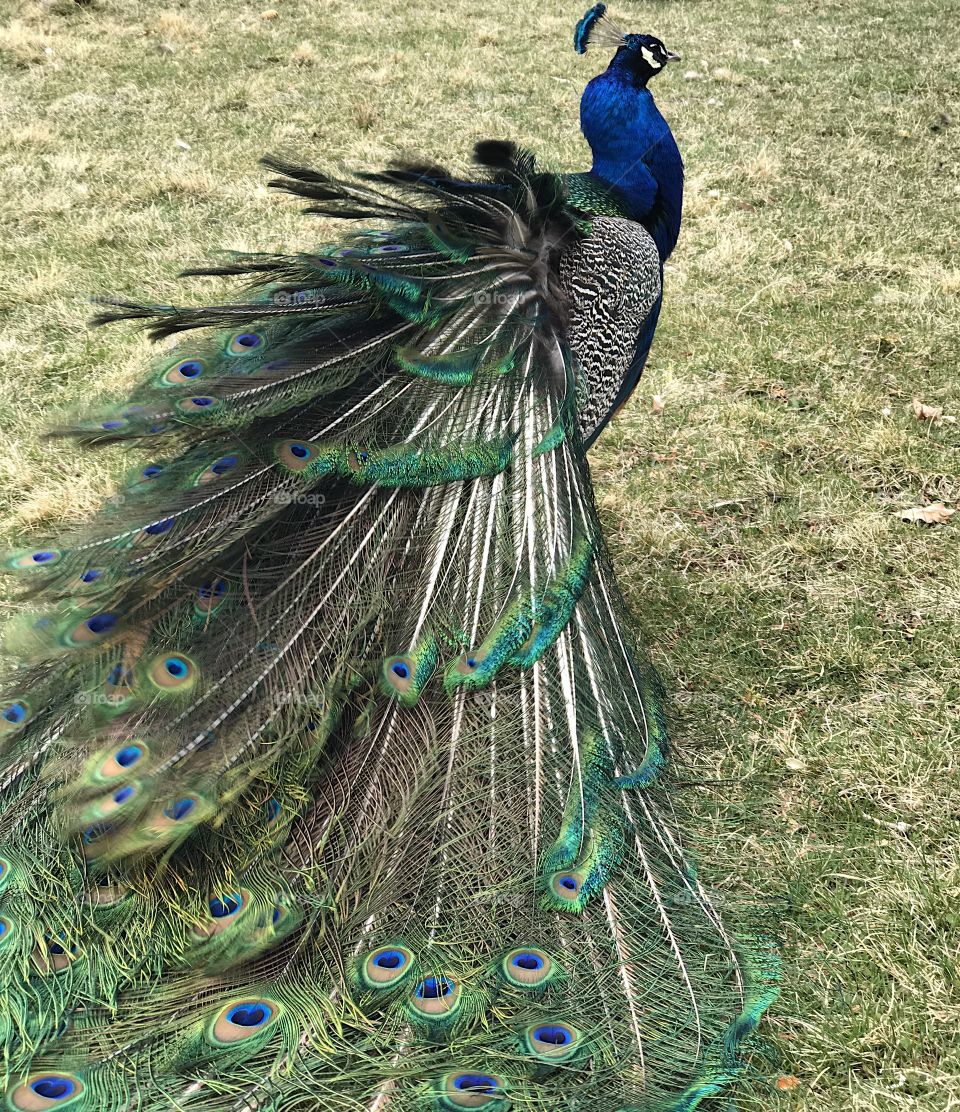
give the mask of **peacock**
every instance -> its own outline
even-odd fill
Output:
[[[622,33],[598,3],[576,24],[575,50],[607,45],[614,57],[582,94],[580,126],[594,156],[590,171],[560,175],[540,168],[532,154],[498,138],[478,143],[470,176],[415,158],[379,171],[337,176],[271,156],[272,183],[345,230],[310,253],[235,253],[188,273],[237,277],[238,293],[221,303],[192,307],[113,300],[101,303],[97,323],[131,319],[168,344],[124,403],[66,416],[51,433],[89,446],[135,442],[145,448],[129,481],[82,528],[6,558],[26,597],[3,642],[16,663],[5,680],[0,721],[0,1016],[8,1112],[153,1110],[681,1112],[729,1101],[746,1069],[743,1048],[777,991],[776,949],[762,929],[722,919],[687,850],[669,770],[664,690],[639,652],[599,529],[585,452],[638,383],[660,313],[664,264],[679,236],[684,179],[679,150],[647,86],[675,57],[656,36]]]

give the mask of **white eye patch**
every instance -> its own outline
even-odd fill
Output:
[[[658,59],[651,49],[646,46],[641,46],[641,54],[644,59],[651,68],[656,69],[662,68],[663,62]]]

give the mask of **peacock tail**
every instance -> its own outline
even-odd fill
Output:
[[[111,301],[97,320],[138,319],[157,339],[176,338],[124,404],[69,418],[55,432],[91,445],[134,439],[151,450],[127,485],[81,530],[7,559],[28,596],[4,643],[19,665],[7,680],[0,721],[0,1016],[9,1110],[259,1109],[687,1112],[720,1092],[743,1071],[739,1050],[775,993],[776,958],[764,937],[723,922],[685,849],[668,779],[664,692],[636,645],[597,522],[585,451],[639,377],[662,296],[662,251],[625,191],[593,175],[552,175],[507,143],[480,143],[476,181],[421,164],[342,179],[273,158],[274,185],[309,201],[308,211],[345,222],[344,235],[312,253],[235,255],[204,271],[245,280],[235,300],[196,308]]]

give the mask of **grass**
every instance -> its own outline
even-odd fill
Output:
[[[771,1087],[763,1106],[793,1112],[937,1112],[960,1108],[960,1002],[956,993],[960,902],[960,798],[955,720],[960,693],[960,522],[927,528],[903,524],[896,511],[935,502],[960,505],[960,423],[919,421],[910,408],[915,397],[960,417],[958,368],[960,87],[947,8],[937,0],[752,0],[622,3],[613,12],[625,26],[653,30],[685,56],[655,87],[688,161],[686,229],[673,261],[653,361],[639,392],[593,454],[601,508],[627,591],[676,699],[677,728],[700,780],[693,802],[718,841],[714,872],[754,894],[787,893],[785,995],[768,1023],[780,1038],[784,1090]],[[0,222],[14,256],[0,277],[0,482],[11,536],[49,529],[91,509],[113,482],[120,457],[81,458],[71,447],[37,440],[52,407],[122,388],[141,372],[147,345],[129,330],[86,332],[87,295],[115,291],[182,300],[176,269],[222,248],[303,248],[321,236],[294,204],[266,192],[256,160],[265,150],[299,153],[317,162],[370,166],[410,150],[462,165],[475,138],[509,134],[559,169],[583,168],[586,153],[575,124],[578,91],[604,58],[577,59],[568,43],[579,8],[550,2],[513,10],[492,0],[380,0],[375,4],[281,0],[224,4],[203,0],[166,8],[137,0],[0,4]]]

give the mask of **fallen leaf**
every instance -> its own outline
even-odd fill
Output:
[[[173,144],[178,148],[184,150],[190,150],[191,148],[190,144],[181,138],[177,138]]]
[[[272,20],[277,19],[279,15],[278,11],[274,9],[270,9],[265,11],[261,13],[261,18],[265,20]]]
[[[915,523],[932,525],[945,523],[955,514],[956,510],[938,502],[927,506],[915,507],[899,512],[900,519],[907,523]]]
[[[916,398],[912,402],[913,413],[918,420],[928,420],[932,421],[940,419],[943,415],[943,407],[929,405]]]
[[[787,769],[798,772],[805,771],[807,766],[805,761],[799,758],[787,758],[784,763]]]
[[[651,408],[653,414],[660,414],[664,411],[665,403],[661,395],[657,394],[652,396],[652,403]]]
[[[778,1078],[776,1082],[776,1089],[783,1091],[790,1091],[796,1089],[800,1083],[798,1078],[794,1075],[783,1075]]]

